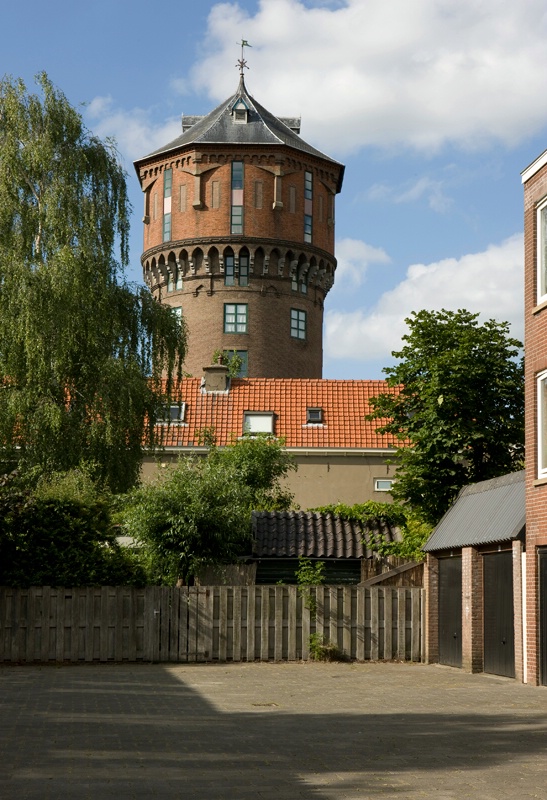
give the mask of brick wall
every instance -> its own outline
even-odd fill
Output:
[[[146,197],[143,265],[146,279],[157,299],[173,306],[180,306],[188,327],[188,355],[184,366],[188,373],[199,377],[215,350],[248,350],[248,377],[287,377],[322,378],[322,328],[325,297],[334,280],[334,201],[340,169],[339,165],[288,148],[215,146],[198,153],[191,147],[141,163],[139,170],[141,184]],[[234,159],[244,161],[244,216],[243,235],[230,234],[231,190],[231,164]],[[238,256],[243,246],[251,257],[251,268],[248,286],[225,286],[222,262],[229,247]],[[246,334],[224,334],[224,303],[242,303],[248,305],[248,330]],[[304,177],[306,170],[313,174],[313,242],[304,242]],[[172,169],[171,218],[171,240],[163,243],[163,202],[164,170]],[[306,312],[306,338],[291,337],[290,314],[292,308]],[[183,288],[168,292],[167,275],[178,268],[184,275]],[[308,283],[308,293],[293,290],[292,281],[296,263]],[[296,193],[295,212],[289,209],[289,193],[292,186]],[[258,181],[261,186],[261,200],[257,204],[255,188]]]
[[[527,587],[526,606],[527,662],[528,682],[536,684],[540,681],[538,657],[539,650],[538,589],[538,570],[537,547],[547,544],[547,480],[538,481],[536,409],[536,376],[547,368],[547,303],[537,308],[536,231],[536,207],[547,195],[547,165],[538,170],[524,185],[525,283],[525,409],[526,475],[526,579]]]
[[[426,638],[425,647],[425,657],[426,663],[438,663],[439,659],[438,617],[439,599],[439,578],[438,559],[430,553],[427,553],[424,574],[424,585],[426,602],[425,605],[425,621],[424,630]]]
[[[483,619],[484,597],[482,558],[475,547],[463,547],[462,552],[462,670],[473,673],[482,672],[484,668],[484,652]]]

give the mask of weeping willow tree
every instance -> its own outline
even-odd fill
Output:
[[[23,81],[5,77],[0,83],[0,451],[5,462],[11,459],[43,471],[68,469],[84,464],[113,491],[124,491],[137,479],[144,447],[153,444],[154,422],[162,403],[169,401],[173,381],[178,377],[185,350],[185,327],[168,308],[156,303],[147,289],[130,285],[124,276],[128,260],[129,205],[124,174],[112,141],[98,139],[85,128],[81,116],[44,74],[37,75],[38,94],[29,93]]]

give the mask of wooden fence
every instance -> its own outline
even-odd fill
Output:
[[[320,586],[310,590],[311,601],[305,602],[295,586],[277,586],[151,587],[140,589],[113,587],[68,589],[43,587],[24,589],[0,588],[0,662],[184,662],[277,660],[308,660],[310,634],[336,645],[352,660],[423,660],[422,624],[424,596],[423,589],[411,588],[344,586]]]

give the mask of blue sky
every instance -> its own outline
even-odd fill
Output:
[[[179,135],[181,114],[204,114],[237,89],[238,40],[249,40],[247,88],[256,99],[279,116],[302,115],[302,137],[346,165],[344,186],[337,200],[337,278],[326,302],[324,378],[378,378],[405,330],[404,318],[416,309],[467,308],[489,318],[511,321],[513,335],[523,337],[522,170],[547,148],[547,7],[542,0],[268,0],[231,3],[165,1],[157,6],[137,0],[99,0],[87,5],[62,0],[28,1],[3,8],[0,72],[23,78],[31,89],[34,75],[43,69],[74,105],[82,104],[87,126],[100,135],[115,137],[128,174],[133,213],[130,278],[140,282],[142,200],[132,161]]]

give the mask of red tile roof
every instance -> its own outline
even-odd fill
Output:
[[[391,391],[384,380],[281,379],[268,378],[233,379],[227,393],[204,393],[200,378],[188,378],[181,381],[179,395],[180,401],[186,403],[184,423],[176,423],[165,429],[164,445],[170,447],[190,447],[199,445],[199,430],[214,428],[217,444],[222,446],[243,434],[244,411],[275,412],[274,435],[285,438],[286,448],[386,449],[395,446],[394,436],[376,434],[375,429],[381,424],[380,420],[368,421],[365,416],[371,412],[370,398],[382,392]],[[322,408],[323,424],[308,424],[307,420],[307,408]]]

